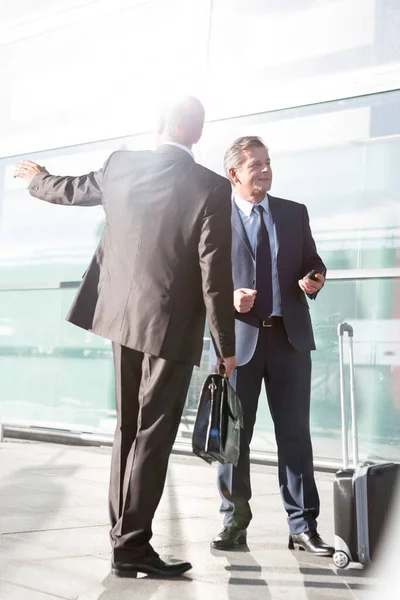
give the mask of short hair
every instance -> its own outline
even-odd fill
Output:
[[[244,136],[236,139],[226,151],[224,157],[224,167],[227,178],[233,183],[232,179],[229,172],[230,168],[238,169],[243,162],[242,152],[248,148],[257,147],[263,147],[267,149],[267,147],[259,136]]]
[[[203,127],[205,114],[204,108],[200,100],[193,96],[184,96],[169,102],[164,108],[160,117],[158,127],[158,134],[165,135],[174,140],[179,131],[183,131],[185,135],[190,141],[198,136]]]

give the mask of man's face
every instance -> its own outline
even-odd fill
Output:
[[[272,181],[272,175],[271,162],[267,148],[263,147],[252,147],[242,151],[242,165],[237,169],[231,169],[230,174],[233,180],[237,193],[244,199],[249,200],[252,198],[258,201],[262,200],[271,187]]]

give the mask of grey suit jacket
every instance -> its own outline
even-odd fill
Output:
[[[315,345],[307,298],[298,285],[298,280],[305,276],[311,269],[319,269],[326,272],[326,268],[317,252],[310,228],[308,213],[305,205],[291,201],[278,198],[268,195],[270,208],[275,228],[278,248],[277,255],[278,275],[280,287],[282,316],[289,341],[297,351],[309,351],[315,349]],[[243,288],[255,288],[255,260],[236,203],[232,201],[232,260],[234,289]],[[236,356],[238,366],[246,364],[251,360],[256,347],[259,331],[259,319],[250,312],[243,314],[235,312]]]
[[[163,145],[156,151],[114,152],[101,170],[77,177],[54,176],[44,172],[37,175],[28,188],[32,195],[50,203],[79,206],[103,205],[107,217],[103,234],[67,317],[71,323],[125,346],[167,359],[199,364],[201,356],[206,312],[210,331],[218,354],[223,357],[233,356],[235,347],[232,273],[231,266],[231,187],[226,179],[196,163],[188,153],[175,146]]]

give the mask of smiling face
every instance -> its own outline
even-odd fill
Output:
[[[267,148],[263,146],[249,147],[241,151],[241,156],[240,167],[229,169],[229,174],[235,187],[235,190],[240,197],[251,202],[260,202],[271,188],[272,180],[272,175],[271,162]]]

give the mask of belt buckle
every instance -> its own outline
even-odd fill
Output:
[[[263,321],[262,319],[262,327],[269,328],[273,327],[272,326],[272,322],[268,319],[264,319]]]

